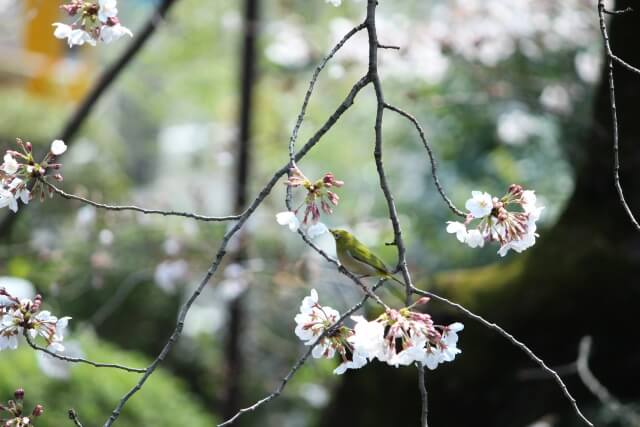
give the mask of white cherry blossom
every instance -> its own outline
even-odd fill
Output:
[[[483,247],[485,240],[483,236],[480,231],[476,229],[473,229],[468,232],[466,240],[467,245],[472,248],[481,247]]]
[[[106,23],[111,18],[115,18],[118,13],[117,4],[117,0],[99,0],[99,5],[98,18],[101,22]]]
[[[300,227],[300,221],[297,217],[294,212],[288,211],[284,211],[276,214],[276,220],[279,224],[284,226],[288,226],[289,230],[293,232],[297,232]]]
[[[464,243],[467,241],[468,233],[465,224],[458,222],[452,221],[448,221],[447,224],[446,231],[449,233],[456,234],[456,238],[461,242]]]
[[[493,204],[492,197],[489,193],[477,191],[472,191],[472,198],[467,200],[465,207],[471,214],[474,218],[479,219],[488,216],[491,212],[493,208]]]
[[[54,140],[51,144],[50,149],[51,153],[57,156],[62,154],[65,153],[67,149],[67,145],[61,140]]]
[[[118,23],[119,24],[113,25],[106,25],[101,28],[99,39],[106,44],[108,44],[121,38],[126,35],[133,38],[132,32],[127,28]]]
[[[4,161],[1,167],[0,166],[0,170],[4,171],[5,173],[11,175],[15,174],[18,171],[19,167],[19,163],[15,160],[11,154],[7,152],[4,157]]]

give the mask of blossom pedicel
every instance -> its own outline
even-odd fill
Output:
[[[126,35],[132,37],[131,31],[127,28],[121,25],[118,18],[117,0],[99,0],[98,2],[82,0],[72,0],[60,7],[66,11],[68,15],[77,18],[71,25],[60,23],[51,24],[55,27],[54,34],[55,38],[66,39],[69,46],[88,44],[95,46],[98,41],[108,44]]]
[[[323,335],[311,354],[315,358],[333,358],[336,353],[340,354],[342,362],[333,372],[340,375],[349,369],[358,369],[375,359],[396,367],[409,365],[413,363],[420,363],[433,370],[441,363],[453,361],[461,351],[457,346],[458,338],[457,333],[463,329],[461,322],[445,326],[435,325],[429,314],[410,310],[417,305],[424,304],[430,299],[422,298],[411,306],[398,310],[390,309],[373,321],[369,321],[361,316],[352,316],[356,326],[352,329],[336,323],[340,317],[338,312],[331,307],[319,305],[317,291],[312,288],[310,296],[304,298],[299,311],[295,318],[296,323],[295,334],[307,345],[312,345]]]
[[[500,199],[485,192],[473,191],[472,198],[468,199],[465,206],[469,212],[464,223],[452,221],[447,222],[447,232],[454,234],[460,242],[465,243],[472,248],[484,246],[485,242],[495,241],[501,244],[498,253],[502,256],[506,255],[511,248],[519,253],[534,245],[537,237],[537,222],[544,207],[536,205],[537,199],[533,190],[524,190],[522,186],[516,184],[512,184],[505,195]],[[469,227],[476,220],[478,221],[473,229]],[[518,210],[512,210],[514,206]]]
[[[17,144],[21,151],[7,150],[0,165],[0,208],[7,207],[13,212],[17,212],[19,206],[18,201],[22,201],[23,205],[28,203],[39,190],[41,202],[45,197],[45,192],[41,180],[51,176],[54,180],[63,181],[62,175],[58,172],[63,165],[57,162],[57,157],[65,153],[67,148],[66,144],[61,140],[56,140],[51,143],[50,150],[42,161],[36,162],[33,156],[32,143],[17,139]]]

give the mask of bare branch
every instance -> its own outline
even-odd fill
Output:
[[[96,202],[83,197],[67,193],[45,180],[40,178],[40,181],[50,188],[53,192],[62,197],[69,200],[75,200],[101,209],[113,211],[133,211],[145,214],[153,214],[165,216],[177,216],[189,218],[205,222],[217,222],[232,221],[240,219],[242,215],[233,215],[217,217],[200,215],[188,212],[183,212],[166,210],[148,209],[130,205],[128,206],[109,205]]]
[[[608,79],[613,131],[613,145],[614,159],[613,172],[614,184],[620,201],[627,215],[637,230],[640,231],[640,226],[629,206],[625,198],[620,180],[619,171],[620,167],[619,152],[619,133],[615,94],[614,73],[613,65],[614,59],[614,55],[612,51],[609,39],[604,15],[605,15],[604,0],[598,0],[598,12],[601,32],[603,38],[605,51],[607,58]]]
[[[319,75],[329,61],[348,40],[354,35],[365,28],[364,22],[351,30],[339,41],[323,59],[316,68],[309,83],[308,89],[305,95],[301,109],[291,135],[289,143],[289,156],[292,167],[295,162],[295,144],[297,140],[299,130],[304,120],[309,102]],[[287,205],[290,205],[292,195],[290,186],[286,188],[286,195]]]
[[[598,398],[602,404],[613,412],[618,414],[623,418],[631,425],[636,426],[640,425],[640,414],[639,414],[623,405],[618,399],[609,392],[606,388],[595,376],[591,371],[589,367],[589,361],[592,345],[592,337],[586,336],[581,339],[579,346],[579,354],[576,362],[577,372],[582,381],[592,394]]]
[[[68,415],[69,419],[72,420],[76,427],[83,427],[82,423],[80,421],[78,416],[76,412],[72,407],[70,410],[69,408]]]
[[[101,363],[95,362],[82,358],[64,356],[51,351],[34,343],[29,335],[27,330],[24,330],[23,334],[28,344],[34,349],[45,353],[60,360],[73,363],[82,363],[91,365],[97,368],[112,368],[134,373],[145,373],[147,369],[133,368],[122,365],[107,363]]]
[[[419,391],[420,390],[422,406],[421,417],[421,427],[428,427],[428,395],[425,382],[425,372],[424,367],[421,363],[417,363]]]
[[[345,319],[363,306],[366,301],[371,297],[367,294],[356,304],[340,316],[340,317],[330,328],[325,330],[320,336],[307,350],[298,360],[282,380],[276,389],[270,394],[248,407],[241,409],[232,417],[222,423],[217,425],[217,427],[227,426],[232,424],[245,413],[254,411],[263,405],[278,397],[291,379],[304,364],[311,354],[313,350],[321,341],[325,337],[341,326]],[[373,292],[383,285],[386,280],[380,279],[372,289]]]
[[[404,245],[401,228],[393,195],[390,189],[384,168],[382,153],[382,145],[383,141],[382,128],[382,124],[385,107],[384,96],[382,86],[378,72],[378,52],[379,44],[376,25],[376,14],[377,0],[368,0],[367,7],[367,13],[365,22],[367,27],[369,48],[369,58],[368,75],[374,87],[377,103],[375,125],[375,144],[374,155],[381,188],[386,200],[389,213],[389,218],[392,224],[394,232],[394,240],[398,253],[398,261],[397,268],[401,270],[404,278],[406,297],[406,304],[409,305],[411,301],[411,291],[412,283],[410,274],[407,267],[406,258],[406,249]]]
[[[621,15],[627,13],[633,12],[633,8],[629,7],[626,8],[621,10],[612,10],[604,9],[603,7],[603,12],[610,15]]]
[[[617,62],[625,68],[635,73],[640,74],[640,69],[637,68],[631,65],[619,57],[612,53],[611,58]]]
[[[182,333],[185,319],[191,307],[218,268],[226,253],[226,248],[231,238],[236,234],[269,194],[280,178],[287,174],[290,165],[289,161],[287,164],[280,168],[265,185],[240,218],[224,235],[217,253],[209,269],[198,286],[180,310],[175,328],[159,355],[149,366],[136,385],[123,396],[110,416],[105,423],[103,427],[109,427],[117,420],[122,410],[130,398],[140,390],[158,366],[166,357]],[[296,161],[302,158],[317,144],[324,134],[330,130],[345,112],[352,106],[356,96],[369,81],[364,77],[354,85],[347,96],[320,129],[313,135],[296,155]]]
[[[453,213],[461,217],[466,218],[466,214],[456,207],[447,195],[440,182],[437,172],[437,163],[432,149],[425,135],[423,128],[415,117],[407,112],[399,108],[385,103],[385,107],[390,110],[395,112],[410,121],[414,125],[427,152],[430,160],[433,180],[438,192]]]
[[[495,331],[505,338],[515,346],[522,350],[531,360],[537,364],[546,372],[553,377],[565,396],[570,402],[575,412],[582,421],[587,425],[593,427],[593,425],[583,414],[579,408],[575,399],[569,391],[566,385],[562,380],[556,371],[552,369],[527,346],[498,325],[489,321],[478,315],[461,305],[431,292],[421,290],[415,287],[411,290],[418,295],[427,296],[447,304],[457,309],[470,318],[477,321],[486,327]]]

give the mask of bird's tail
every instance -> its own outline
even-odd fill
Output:
[[[390,274],[388,274],[384,276],[386,280],[387,279],[390,279],[396,282],[404,287],[407,285],[401,280]]]

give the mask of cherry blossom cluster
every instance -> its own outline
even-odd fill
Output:
[[[44,410],[43,405],[37,404],[29,416],[24,416],[24,411],[23,402],[25,393],[23,389],[17,389],[14,394],[15,400],[9,400],[6,405],[4,404],[0,404],[0,425],[3,427],[19,427],[34,426],[35,420],[37,418],[43,414]]]
[[[422,298],[412,305],[399,310],[389,309],[373,321],[369,321],[361,316],[351,316],[355,323],[354,329],[338,325],[339,313],[331,307],[319,305],[317,291],[313,288],[309,296],[304,298],[300,307],[300,313],[295,316],[296,327],[294,333],[307,345],[312,345],[322,337],[312,352],[313,358],[333,358],[336,353],[340,355],[342,362],[333,372],[340,375],[349,369],[357,369],[376,359],[396,367],[420,363],[432,370],[442,363],[453,361],[461,351],[457,346],[458,334],[463,328],[462,323],[456,323],[446,326],[435,325],[429,314],[412,310],[415,306],[425,304],[430,298]]]
[[[117,0],[100,0],[96,1],[76,0],[71,0],[60,7],[65,10],[69,16],[77,18],[71,25],[60,23],[54,23],[53,26],[55,27],[54,36],[60,39],[66,39],[70,47],[77,45],[89,44],[95,46],[98,41],[108,44],[126,35],[132,37],[131,31],[127,28],[121,25],[118,18]]]
[[[344,186],[344,181],[337,180],[331,172],[325,173],[323,177],[314,182],[308,179],[296,165],[290,169],[289,177],[285,184],[292,188],[296,188],[300,187],[306,189],[306,195],[302,204],[293,211],[287,211],[281,212],[276,215],[277,223],[288,226],[291,231],[295,232],[300,228],[301,222],[297,215],[301,208],[305,206],[302,224],[312,226],[318,224],[321,215],[321,211],[327,214],[333,214],[333,206],[337,206],[339,202],[339,197],[331,188]],[[310,227],[309,232],[317,234],[321,234],[320,230],[315,230]],[[326,231],[323,227],[322,232]]]
[[[18,209],[18,199],[24,204],[27,204],[39,190],[41,202],[45,197],[45,190],[39,179],[49,176],[58,181],[64,180],[59,171],[62,165],[57,162],[57,157],[63,154],[67,148],[66,144],[61,140],[53,140],[49,151],[41,162],[36,162],[33,155],[31,143],[17,139],[17,144],[21,151],[7,150],[0,165],[0,208],[7,207],[15,213]]]
[[[472,198],[468,199],[464,207],[469,211],[464,223],[452,221],[447,222],[447,232],[455,234],[458,240],[472,248],[483,247],[486,242],[496,241],[501,245],[497,253],[504,257],[511,248],[519,253],[534,245],[538,236],[536,223],[545,207],[537,205],[537,199],[533,190],[524,190],[521,185],[512,184],[505,195],[501,198],[493,197],[486,192],[472,191]],[[477,222],[474,227],[470,227],[473,222]]]
[[[0,351],[6,349],[17,350],[19,336],[26,333],[33,339],[40,335],[46,341],[48,350],[55,352],[64,352],[63,342],[64,338],[63,334],[71,317],[58,318],[45,310],[41,311],[42,299],[41,295],[36,295],[33,300],[27,299],[18,299],[7,292],[5,288],[0,288],[0,297],[4,297],[7,302],[0,305]]]

